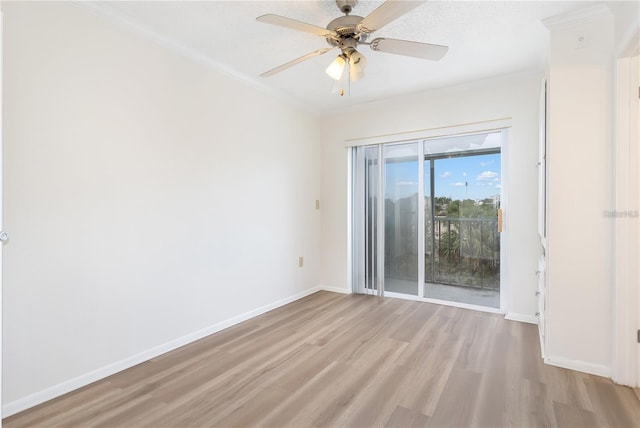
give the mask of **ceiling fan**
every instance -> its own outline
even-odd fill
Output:
[[[376,38],[368,42],[368,36],[426,1],[417,1],[388,0],[364,18],[360,16],[350,14],[358,0],[336,0],[337,6],[344,15],[333,20],[324,28],[275,14],[268,14],[257,17],[257,21],[288,28],[324,37],[331,47],[316,50],[272,69],[261,74],[262,77],[268,77],[307,60],[326,53],[337,48],[341,52],[326,70],[327,74],[341,85],[340,94],[344,96],[345,90],[349,88],[349,82],[361,79],[364,75],[364,68],[366,64],[366,59],[357,49],[359,45],[368,45],[371,50],[435,61],[439,60],[449,51],[447,46],[387,38]]]

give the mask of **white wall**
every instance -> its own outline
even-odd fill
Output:
[[[325,122],[334,126],[324,128],[323,171],[322,265],[319,282],[325,286],[348,289],[347,258],[348,219],[347,214],[347,151],[344,147],[344,140],[512,117],[508,154],[508,209],[505,213],[505,225],[509,232],[509,256],[508,311],[510,316],[520,319],[535,320],[536,304],[535,292],[537,284],[535,275],[539,248],[537,233],[537,164],[538,142],[538,107],[542,74],[533,73],[508,76],[451,88],[447,88],[370,104],[325,118]]]
[[[548,169],[549,173],[548,294],[548,313],[547,362],[558,365],[606,376],[610,376],[611,362],[613,251],[613,220],[603,214],[613,208],[613,133],[612,126],[614,26],[613,17],[607,10],[592,9],[575,20],[568,19],[547,23],[551,30]]]
[[[58,3],[4,3],[4,162],[5,224],[12,241],[4,250],[3,391],[5,411],[15,411],[132,362],[151,350],[161,350],[237,316],[306,293],[315,286],[318,265],[320,214],[313,205],[320,194],[320,150],[317,118],[218,72],[191,61],[81,7]],[[305,256],[305,268],[298,268],[298,255]]]

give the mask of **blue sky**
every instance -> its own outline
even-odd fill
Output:
[[[454,199],[481,199],[500,194],[501,184],[500,154],[493,154],[445,159],[439,159],[435,161],[435,196],[444,196]],[[385,173],[386,180],[385,192],[386,198],[396,199],[408,196],[416,192],[418,188],[417,180],[418,174],[418,162],[387,163]],[[429,163],[425,163],[425,184],[427,195],[429,186]]]

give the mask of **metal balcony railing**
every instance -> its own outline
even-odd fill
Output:
[[[425,277],[427,282],[431,282],[451,285],[486,289],[499,290],[500,256],[500,237],[497,228],[497,218],[471,218],[435,217],[432,225],[430,220],[427,221],[425,245]]]

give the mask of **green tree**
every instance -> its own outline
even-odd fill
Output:
[[[460,215],[460,201],[458,200],[454,200],[456,201],[451,201],[447,206],[446,212],[448,217],[459,217]]]
[[[445,257],[449,260],[457,259],[460,251],[460,240],[458,232],[452,229],[443,233],[440,238],[439,245],[439,252],[440,256]]]

